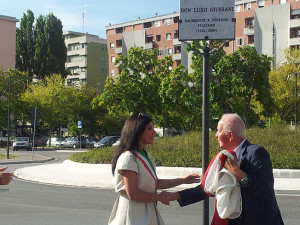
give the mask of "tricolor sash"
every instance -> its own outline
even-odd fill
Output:
[[[157,181],[157,177],[155,169],[153,165],[146,152],[140,149],[137,149],[137,154],[136,156],[143,164],[154,180],[156,184]]]

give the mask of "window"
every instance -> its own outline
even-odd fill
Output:
[[[123,27],[119,27],[121,28],[116,28],[115,30],[116,34],[121,33],[123,33]]]
[[[173,23],[175,24],[179,22],[179,16],[175,17],[173,17]]]
[[[169,18],[164,20],[165,24],[166,25],[170,25],[171,19]]]
[[[160,25],[160,20],[156,20],[155,23],[155,27],[159,27]]]
[[[258,7],[260,8],[265,6],[265,0],[258,0]]]
[[[161,35],[156,35],[156,41],[159,41],[157,42],[161,41]]]
[[[144,28],[148,28],[152,27],[152,22],[148,22],[144,23]]]
[[[110,44],[110,48],[113,49],[114,49],[114,42],[111,42]]]
[[[173,49],[172,48],[168,48],[167,50],[166,48],[166,55],[169,55],[173,54]]]
[[[171,40],[171,33],[167,33],[166,35],[166,39],[169,40]]]
[[[115,61],[115,56],[112,56],[111,58],[111,62],[114,63]]]
[[[153,41],[153,35],[151,34],[152,35],[147,35],[146,38],[145,42],[148,43],[154,42]]]
[[[122,39],[118,40],[116,40],[116,47],[118,48],[122,47]]]
[[[240,7],[241,9],[240,5],[235,5],[235,12],[240,12]]]
[[[244,38],[237,38],[236,41],[236,45],[239,46],[243,46],[244,44]]]
[[[163,49],[159,49],[158,51],[157,49],[157,54],[158,56],[162,56],[163,54]]]
[[[226,41],[224,45],[224,47],[229,47],[229,41]]]
[[[253,28],[254,24],[254,18],[246,18],[245,21],[245,26],[248,28]]]
[[[115,76],[115,70],[113,68],[111,71],[111,76]]]
[[[247,10],[251,10],[251,2],[250,2],[248,3],[247,4]]]
[[[174,39],[178,39],[179,35],[178,30],[174,30]]]

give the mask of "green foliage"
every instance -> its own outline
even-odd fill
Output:
[[[213,73],[211,77],[212,86],[211,91],[211,96],[213,104],[215,104],[214,108],[218,108],[220,114],[217,117],[227,112],[234,112],[239,114],[244,120],[247,126],[254,125],[261,116],[269,116],[272,114],[273,100],[270,93],[270,90],[268,74],[270,70],[270,59],[265,55],[258,55],[254,47],[244,46],[246,47],[240,48],[231,54],[224,57],[217,63],[217,69],[216,73]],[[261,107],[260,114],[255,110],[258,104]]]
[[[276,105],[276,109],[275,116],[279,117],[279,119],[288,123],[292,120],[294,120],[295,100],[295,77],[294,72],[300,73],[300,68],[297,62],[300,62],[300,55],[299,51],[296,47],[294,50],[289,49],[285,50],[285,63],[280,64],[270,72],[270,80],[271,92],[274,99]],[[299,91],[300,87],[299,82],[300,79],[297,79],[297,85]],[[297,117],[300,118],[300,110],[297,111]],[[300,98],[298,97],[297,105],[300,106]]]
[[[16,32],[16,68],[21,71],[26,71],[32,79],[35,74],[39,78],[43,78],[48,75],[58,73],[64,76],[66,75],[65,69],[65,65],[67,54],[62,32],[62,22],[51,13],[47,17],[39,16],[34,25],[34,15],[29,9],[26,16],[25,12],[20,22],[20,26]]]
[[[0,66],[0,97],[1,95],[0,104],[0,131],[3,127],[7,128],[7,114],[8,110],[9,88],[9,76],[11,81],[10,88],[10,114],[14,116],[9,118],[11,119],[10,124],[14,126],[18,122],[23,124],[27,121],[28,117],[26,113],[26,104],[23,103],[20,97],[25,91],[27,87],[27,84],[29,77],[27,73],[23,73],[13,69],[9,69],[8,71],[3,71]]]
[[[300,169],[300,142],[297,140],[300,135],[300,129],[292,130],[283,126],[270,129],[252,128],[247,130],[248,139],[251,143],[258,144],[264,147],[269,153],[273,164],[273,168],[284,169]],[[193,132],[181,135],[182,136],[167,137],[157,140],[154,145],[146,147],[147,149],[155,159],[157,166],[190,167],[201,167],[202,163],[202,134],[199,132]],[[110,147],[112,148],[99,149],[82,153],[78,153],[70,157],[70,159],[77,162],[90,163],[110,163],[115,147]],[[210,160],[220,151],[217,140],[215,137],[215,132],[210,132],[209,155]]]

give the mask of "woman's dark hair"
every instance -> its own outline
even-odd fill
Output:
[[[127,119],[122,129],[121,134],[120,143],[116,149],[112,160],[112,170],[113,176],[115,171],[117,161],[120,155],[125,151],[130,151],[135,154],[137,149],[139,145],[139,139],[142,133],[145,131],[147,124],[148,124],[153,121],[150,117],[143,114],[134,114]]]

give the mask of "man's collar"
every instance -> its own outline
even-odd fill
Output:
[[[238,150],[240,146],[241,147],[244,143],[246,140],[247,139],[243,139],[239,145],[233,150],[237,153],[237,148]]]

